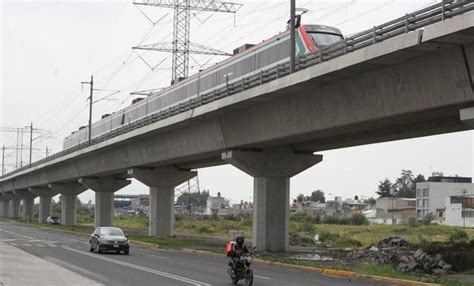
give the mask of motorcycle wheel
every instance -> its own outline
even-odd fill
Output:
[[[245,280],[245,285],[248,286],[252,286],[254,277],[253,275],[253,271],[252,270],[248,270]]]

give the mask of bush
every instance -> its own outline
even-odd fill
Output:
[[[337,224],[339,223],[339,219],[337,217],[333,216],[326,216],[325,218],[324,216],[323,223],[326,224]]]
[[[454,243],[459,242],[469,241],[468,240],[469,238],[467,233],[466,232],[462,230],[457,229],[453,232],[455,233],[450,234],[449,239],[449,241]]]
[[[304,222],[312,219],[305,213],[301,212],[297,212],[290,215],[290,221],[299,222]]]
[[[326,232],[321,232],[319,235],[319,240],[322,242],[330,244],[333,246],[340,247],[361,247],[362,243],[358,240],[346,237],[343,237],[336,233]]]
[[[425,225],[430,225],[432,220],[436,219],[436,218],[433,213],[429,213],[427,214],[423,217],[422,222]]]
[[[299,223],[297,227],[297,230],[301,232],[306,232],[312,234],[315,232],[315,228],[312,222],[310,221],[304,221],[306,222]]]
[[[415,216],[410,216],[407,220],[407,224],[412,227],[416,227],[417,225],[417,220]]]
[[[365,225],[369,224],[369,223],[366,217],[362,214],[353,214],[351,218],[351,224],[354,225]]]
[[[324,231],[319,234],[319,240],[322,242],[329,242],[338,239],[340,236],[336,233],[328,232],[324,232]]]
[[[198,228],[197,231],[201,233],[210,233],[214,231],[214,228],[212,227],[206,226],[202,226]]]
[[[316,215],[314,219],[313,220],[315,224],[320,224],[321,222],[321,216],[320,215]]]
[[[343,225],[350,225],[351,223],[351,217],[342,217],[338,219],[338,224]]]

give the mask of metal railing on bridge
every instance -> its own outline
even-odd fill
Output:
[[[329,60],[336,57],[373,45],[377,43],[444,20],[474,10],[474,0],[444,0],[438,3],[383,24],[347,37],[343,40],[325,48],[317,53],[309,54],[297,58],[296,70],[301,70]],[[94,138],[90,142],[85,142],[51,155],[46,158],[36,161],[30,165],[15,170],[6,174],[2,178],[27,169],[47,162],[126,133],[130,131],[170,117],[220,99],[269,82],[290,74],[289,61],[283,64],[279,64],[269,69],[263,70],[256,74],[228,84],[224,87],[200,95],[187,101],[161,110],[155,113],[120,127],[112,131]]]

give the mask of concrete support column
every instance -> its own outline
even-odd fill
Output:
[[[71,226],[76,225],[76,205],[77,195],[88,189],[86,187],[76,182],[69,182],[62,184],[50,184],[48,187],[57,193],[61,194],[61,224]]]
[[[52,197],[57,194],[49,188],[47,187],[35,187],[33,188],[29,188],[29,191],[37,196],[39,196],[39,209],[38,222],[41,223],[46,223],[47,218],[52,215]]]
[[[8,217],[9,207],[10,201],[5,197],[1,194],[0,195],[0,217]]]
[[[94,223],[95,227],[104,226],[113,226],[114,208],[114,192],[117,191],[130,184],[131,182],[130,180],[114,178],[115,177],[100,177],[98,178],[81,178],[77,181],[81,184],[89,188],[95,192],[95,218]]]
[[[20,198],[16,198],[10,201],[9,216],[10,217],[15,218],[19,218],[20,216],[20,206],[21,200]]]
[[[128,174],[132,176],[144,184],[150,187],[149,224],[149,236],[170,236],[174,235],[174,224],[175,220],[174,215],[174,188],[180,184],[196,176],[198,172],[185,170],[180,170],[174,167],[159,167],[161,168],[149,169],[136,168],[128,170]]]
[[[262,152],[240,151],[230,151],[222,154],[222,159],[250,175],[254,177],[254,188],[253,197],[254,201],[253,218],[253,238],[252,242],[260,251],[277,252],[283,252],[288,250],[289,240],[288,234],[289,216],[289,208],[290,178],[295,175],[322,161],[322,156],[309,153],[295,153],[289,148],[268,149]]]
[[[33,210],[35,195],[27,190],[14,190],[14,194],[21,198],[22,200],[22,219],[26,221],[31,221],[33,218]]]
[[[8,209],[9,209],[8,213],[8,217],[15,218],[20,217],[20,205],[21,199],[16,195],[12,193],[14,192],[5,192],[1,194],[8,200],[9,200],[9,205]]]

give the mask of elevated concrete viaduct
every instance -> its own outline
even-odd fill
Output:
[[[88,188],[96,191],[96,225],[111,224],[110,199],[113,192],[125,184],[126,178],[135,178],[150,187],[151,199],[150,222],[150,235],[169,235],[173,234],[172,194],[174,186],[196,174],[191,169],[229,163],[254,177],[254,196],[256,208],[254,218],[254,241],[261,250],[284,251],[287,247],[289,178],[321,161],[321,156],[312,154],[319,151],[351,146],[466,130],[471,128],[474,103],[474,12],[467,13],[375,44],[231,96],[226,97],[131,131],[26,170],[20,171],[2,178],[1,183],[4,199],[13,200],[13,191],[47,187],[70,199]],[[67,224],[75,224],[74,200],[63,204],[63,221]],[[102,188],[101,177],[113,178],[123,180],[117,185]]]

